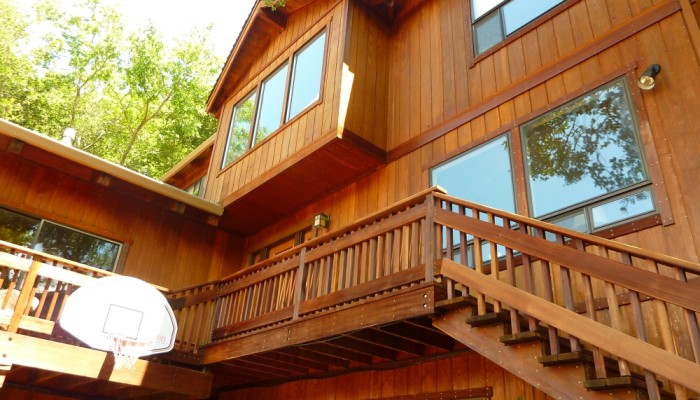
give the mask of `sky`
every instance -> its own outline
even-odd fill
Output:
[[[254,0],[102,0],[107,3],[116,5],[121,11],[127,26],[144,26],[150,20],[166,39],[172,39],[186,34],[195,27],[204,27],[211,23],[213,27],[211,38],[216,54],[222,58],[228,56],[243,25],[251,10]],[[68,2],[73,2],[76,0],[62,0]]]
[[[248,16],[255,0],[101,0],[101,2],[111,5],[121,11],[127,29],[131,30],[148,25],[149,19],[167,41],[171,41],[186,34],[196,27],[204,28],[210,24],[213,26],[211,38],[211,43],[217,56],[224,59],[228,56],[242,27]],[[59,0],[61,4],[61,9],[70,12],[70,8],[82,2],[82,0]],[[25,0],[13,0],[20,7],[31,7],[32,2]]]

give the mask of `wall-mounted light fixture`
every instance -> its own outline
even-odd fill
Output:
[[[320,213],[316,215],[315,214],[314,219],[313,226],[316,228],[328,228],[330,223],[330,216],[326,214],[322,213]]]
[[[655,77],[660,72],[661,68],[659,64],[652,64],[643,72],[638,81],[638,85],[640,89],[645,90],[649,90],[654,88],[656,82]]]

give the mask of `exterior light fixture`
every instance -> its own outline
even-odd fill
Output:
[[[638,81],[638,85],[640,89],[645,90],[649,90],[654,88],[656,82],[655,77],[660,72],[661,68],[659,64],[652,64],[643,72]]]
[[[316,228],[328,228],[330,223],[330,216],[326,214],[322,213],[320,213],[316,215],[315,214],[314,219],[313,226]]]

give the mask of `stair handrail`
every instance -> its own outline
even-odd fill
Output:
[[[696,392],[700,392],[700,365],[675,355],[643,341],[628,336],[614,329],[561,307],[554,307],[545,300],[502,282],[490,278],[445,258],[438,269],[440,274],[504,303],[515,306],[521,311],[549,325],[557,327],[562,331],[574,334],[580,339],[609,353],[614,354]]]
[[[590,319],[597,320],[594,291],[603,292],[602,299],[606,301],[611,327],[643,342],[649,342],[645,316],[650,315],[660,334],[654,344],[677,357],[700,362],[700,328],[697,315],[700,310],[700,300],[696,294],[696,283],[689,283],[687,273],[697,274],[700,269],[698,264],[620,243],[581,233],[529,218],[436,193],[437,209],[435,216],[436,230],[444,235],[445,245],[440,244],[446,259],[456,259],[453,248],[455,234],[459,241],[460,262],[492,280],[503,281],[529,294],[537,294],[542,300],[580,313],[574,302],[574,292],[584,297],[585,312]],[[516,305],[508,304],[504,307],[493,294],[476,291],[477,315],[485,315],[489,296],[493,296],[491,306],[495,312],[509,312],[511,325],[516,333],[520,332],[520,319]],[[607,377],[603,351],[595,346],[593,352],[596,376],[601,380]],[[650,398],[659,399],[657,383],[649,365],[642,365]],[[552,355],[560,352],[557,328],[549,324],[547,334]],[[672,324],[668,312],[672,304],[680,307],[676,315],[681,317],[686,324]],[[572,351],[581,351],[577,332],[569,331]],[[496,254],[498,246],[505,255],[483,259],[482,249],[485,244],[490,254]],[[626,361],[621,358],[618,362],[621,375],[630,375],[630,369]],[[537,318],[527,315],[528,328],[533,334],[537,328]],[[640,303],[647,299],[652,301],[654,313],[644,312]],[[681,339],[690,344],[682,358],[676,341]],[[677,396],[685,399],[683,382],[674,386]],[[572,285],[571,271],[580,274],[578,285]],[[447,277],[448,297],[456,284]],[[466,260],[467,246],[472,246],[472,261]],[[628,295],[628,303],[620,304],[617,296]],[[554,269],[558,269],[561,282],[554,282]],[[625,317],[631,319],[632,331],[624,321]],[[517,283],[515,267],[523,281]],[[534,275],[539,272],[539,281],[534,281]]]
[[[624,243],[590,234],[580,232],[532,218],[490,207],[450,196],[444,193],[436,192],[435,197],[439,200],[445,201],[485,213],[489,213],[495,216],[536,228],[547,231],[556,232],[573,239],[581,240],[587,243],[603,246],[614,251],[627,253],[639,258],[654,260],[662,264],[681,268],[689,272],[700,274],[700,263],[671,256]]]

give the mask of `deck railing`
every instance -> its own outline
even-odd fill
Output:
[[[447,298],[467,295],[476,299],[476,314],[498,313],[509,315],[513,333],[545,329],[552,355],[583,350],[592,351],[597,379],[607,378],[606,358],[617,358],[619,375],[641,374],[646,380],[650,399],[660,398],[658,381],[674,391],[679,400],[698,390],[697,383],[683,381],[684,372],[697,371],[700,354],[700,330],[698,325],[700,265],[449,197],[438,189],[430,189],[341,229],[323,235],[219,281],[167,292],[178,319],[176,350],[196,361],[202,347],[213,341],[233,340],[238,336],[321,313],[328,313],[363,299],[434,281],[445,288]],[[7,294],[19,289],[15,312],[0,318],[10,330],[25,328],[50,334],[68,295],[87,280],[109,273],[0,241],[0,281]],[[586,324],[579,324],[581,315],[603,329],[610,329],[630,339],[623,349],[598,344]],[[534,296],[554,311],[577,316],[553,323],[538,313],[528,312],[526,296]],[[651,365],[633,354],[651,346],[662,351],[669,364]],[[498,286],[516,289],[517,296],[503,297]],[[0,309],[8,309],[8,294],[0,303]],[[39,302],[32,308],[33,297]]]
[[[700,390],[700,336],[698,322],[700,299],[698,295],[700,265],[631,246],[572,231],[531,219],[463,201],[438,193],[434,223],[440,227],[445,259],[456,261],[440,271],[454,279],[446,278],[449,294],[460,293],[477,298],[477,314],[502,313],[509,315],[513,333],[545,327],[552,354],[586,349],[592,351],[597,380],[608,378],[605,357],[617,358],[619,375],[626,376],[636,371],[645,377],[650,399],[660,399],[658,380],[665,380],[678,399],[688,399],[687,389]],[[547,303],[558,305],[548,311],[569,310],[555,320],[549,319],[546,311],[539,319],[524,311],[534,302],[519,293],[533,295]],[[612,327],[611,335],[615,332],[624,334],[625,342],[601,339],[576,320],[579,314],[597,322],[601,331]],[[643,361],[654,349],[663,349],[656,362]],[[504,295],[505,286],[519,289],[512,298]],[[569,339],[565,350],[560,344],[561,336]],[[502,304],[502,298],[510,298],[510,302]],[[455,269],[457,264],[469,267]],[[474,287],[489,288],[480,291]]]
[[[72,292],[92,279],[113,274],[109,272],[36,251],[0,240],[0,327],[11,332],[16,332],[20,328],[47,334],[54,333],[54,324],[59,319],[66,301]]]
[[[433,201],[426,201],[433,191],[426,191],[342,229],[309,241],[272,258],[224,279],[220,284],[214,321],[213,340],[220,340],[267,326],[293,320],[325,309],[339,307],[365,297],[373,296],[427,280],[433,280],[432,263],[426,266],[426,240],[432,241],[433,234],[426,228],[431,225],[426,222]]]

